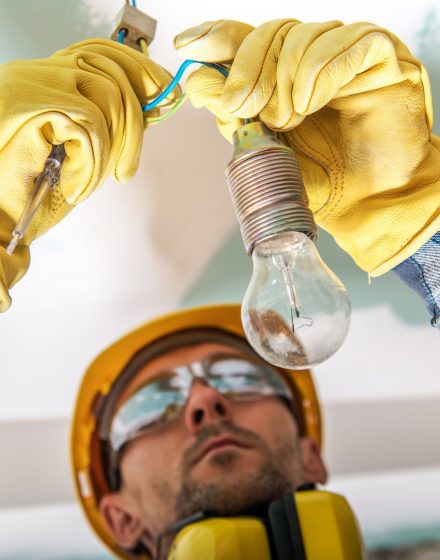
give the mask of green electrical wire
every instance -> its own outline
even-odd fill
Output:
[[[143,112],[146,114],[170,93],[176,86],[187,66],[194,63],[202,64],[206,66],[215,68],[221,72],[227,78],[228,72],[225,68],[218,64],[209,63],[192,60],[185,60],[182,64],[173,80],[165,90],[154,100],[150,103],[142,107]],[[183,94],[167,112],[157,117],[144,117],[144,122],[148,124],[155,124],[164,121],[174,114],[183,104],[187,98],[187,94]],[[148,56],[148,46],[145,39],[140,39],[139,43],[142,51],[145,56]],[[118,42],[123,43],[127,32],[125,29],[121,29],[118,34]]]
[[[144,121],[147,123],[152,124],[158,123],[164,121],[173,115],[183,104],[186,100],[187,96],[185,92],[177,101],[173,106],[172,108],[162,115],[158,117],[145,117]]]

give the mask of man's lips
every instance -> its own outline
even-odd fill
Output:
[[[208,441],[202,448],[193,461],[193,465],[199,462],[209,453],[214,450],[223,448],[224,447],[232,446],[245,449],[250,447],[250,446],[229,435],[220,435],[222,436],[211,437]]]

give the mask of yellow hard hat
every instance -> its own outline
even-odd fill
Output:
[[[240,315],[240,305],[236,304],[210,306],[181,310],[158,318],[131,332],[103,351],[92,363],[86,371],[79,389],[74,410],[71,434],[71,457],[75,488],[79,500],[90,525],[101,540],[116,556],[128,560],[132,557],[116,543],[106,528],[99,511],[99,502],[102,496],[111,491],[104,467],[96,418],[99,417],[99,403],[103,396],[108,395],[115,381],[135,354],[141,349],[170,334],[196,328],[218,329],[245,338]],[[321,447],[322,439],[322,429],[319,405],[311,373],[307,370],[293,371],[277,368],[289,385],[295,398],[298,414],[301,434],[311,436]]]

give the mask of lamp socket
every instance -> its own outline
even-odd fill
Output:
[[[116,16],[113,23],[113,29],[110,38],[117,41],[119,32],[123,29],[127,32],[124,39],[124,44],[137,50],[142,51],[139,40],[144,39],[148,46],[154,38],[157,24],[157,21],[136,8],[126,3]]]

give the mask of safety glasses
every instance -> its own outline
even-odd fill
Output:
[[[175,419],[185,407],[194,379],[200,379],[226,397],[234,401],[243,401],[256,399],[267,396],[277,396],[286,398],[291,403],[292,393],[280,375],[268,365],[252,358],[235,354],[217,353],[206,359],[160,372],[152,379],[138,389],[117,411],[110,424],[109,439],[113,452],[118,453],[126,443],[151,430],[165,425]]]

